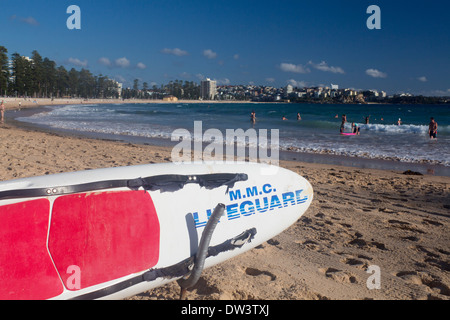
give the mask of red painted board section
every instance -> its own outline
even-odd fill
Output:
[[[63,196],[56,199],[53,206],[49,240],[49,249],[66,288],[73,291],[99,284],[151,268],[158,262],[159,257],[160,225],[153,202],[149,194],[144,191],[124,191],[120,192],[88,193]]]
[[[40,199],[15,204],[0,206],[0,300],[36,300],[52,298],[62,293],[64,289],[56,270],[47,251],[47,240],[50,206],[48,199]]]

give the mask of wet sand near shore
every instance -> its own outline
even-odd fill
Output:
[[[294,161],[282,161],[279,165],[302,175],[310,181],[314,189],[314,201],[305,215],[286,231],[255,249],[226,262],[206,270],[197,285],[187,293],[187,299],[250,299],[293,300],[318,299],[450,299],[450,178],[427,175],[406,175],[399,171],[362,169],[331,165],[305,163]],[[170,148],[75,137],[21,128],[4,123],[0,128],[0,148],[2,152],[1,181],[65,172],[171,161]],[[133,297],[130,299],[178,299],[179,287],[175,282]],[[369,289],[367,285],[373,266],[380,267],[380,289]]]

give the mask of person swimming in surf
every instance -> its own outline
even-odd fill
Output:
[[[430,139],[437,139],[437,131],[438,125],[436,121],[435,121],[433,117],[431,117],[430,120],[428,134],[429,132]]]

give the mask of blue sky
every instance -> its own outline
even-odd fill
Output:
[[[135,78],[158,85],[177,79],[199,82],[204,77],[215,79],[221,84],[245,84],[285,86],[289,83],[300,86],[309,86],[337,84],[342,88],[385,90],[389,94],[403,92],[428,95],[450,95],[450,4],[447,0],[407,1],[324,0],[318,1],[217,0],[213,1],[189,0],[133,0],[129,1],[117,0],[106,1],[98,0],[32,0],[0,0],[0,17],[1,21],[0,42],[11,54],[15,52],[28,56],[35,50],[69,69],[86,67],[95,74],[103,74],[116,79],[129,86]],[[365,11],[373,3],[381,8],[381,30],[369,30],[365,24],[369,16]],[[65,12],[72,3],[81,8],[81,30],[69,30],[65,25],[70,15]]]

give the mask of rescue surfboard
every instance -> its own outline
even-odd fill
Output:
[[[92,170],[83,172],[67,173],[0,182],[0,272],[2,280],[0,299],[122,299],[188,276],[199,250],[199,243],[210,218],[220,206],[221,215],[207,245],[204,260],[204,268],[210,267],[249,250],[269,240],[296,222],[307,210],[313,198],[313,189],[308,181],[294,172],[282,168],[253,163],[203,164],[156,164]]]

